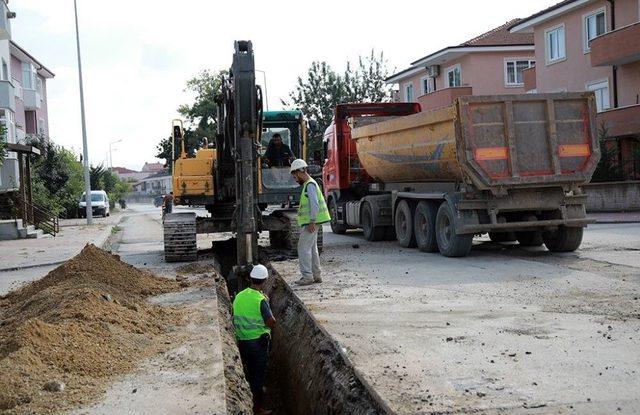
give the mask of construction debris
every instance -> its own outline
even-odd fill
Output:
[[[171,327],[182,323],[183,318],[179,310],[148,303],[145,298],[153,295],[180,290],[180,284],[137,269],[120,261],[117,257],[88,244],[82,252],[41,279],[23,287],[0,298],[0,407],[0,412],[10,414],[53,413],[91,401],[101,394],[113,376],[131,371],[140,360],[171,347],[165,343]]]

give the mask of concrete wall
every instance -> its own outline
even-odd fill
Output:
[[[618,102],[620,107],[638,104],[640,104],[640,61],[634,63],[618,66]]]
[[[587,196],[587,211],[594,212],[621,211],[640,211],[640,181],[629,181],[625,182],[593,183],[583,186]]]

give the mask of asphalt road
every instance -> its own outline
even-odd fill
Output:
[[[469,257],[456,259],[401,248],[394,242],[366,242],[358,231],[339,237],[325,228],[325,251],[322,257],[324,283],[295,290],[331,335],[338,340],[354,363],[397,413],[640,413],[640,224],[591,225],[586,232],[582,248],[577,253],[553,254],[542,248],[521,248],[516,244],[504,245],[491,243],[488,239],[478,240]],[[296,260],[275,265],[290,282],[298,278]]]

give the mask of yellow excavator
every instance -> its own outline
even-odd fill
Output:
[[[295,207],[299,201],[300,188],[290,175],[288,163],[281,165],[268,165],[262,156],[276,133],[291,150],[293,158],[306,158],[307,121],[301,111],[262,111],[262,91],[255,83],[254,58],[251,41],[236,41],[232,65],[228,77],[224,79],[221,94],[216,97],[217,111],[217,132],[214,142],[205,144],[192,155],[186,152],[182,121],[174,120],[172,124],[172,140],[174,146],[180,145],[180,156],[173,161],[173,183],[174,205],[205,207],[208,215],[199,217],[193,212],[173,212],[164,217],[164,249],[166,262],[197,260],[196,235],[200,233],[235,232],[237,241],[237,265],[240,269],[257,261],[257,234],[262,231],[269,231],[271,246],[295,251],[299,230],[295,220]]]

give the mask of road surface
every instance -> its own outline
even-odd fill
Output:
[[[296,288],[297,293],[329,332],[344,347],[350,359],[397,413],[616,413],[637,414],[640,410],[640,224],[604,224],[589,226],[581,251],[568,254],[551,254],[543,248],[527,249],[518,246],[494,244],[487,239],[477,241],[469,257],[455,259],[399,247],[395,242],[366,242],[358,231],[342,236],[332,234],[326,227],[323,284]],[[298,278],[296,260],[274,264],[290,282]]]

